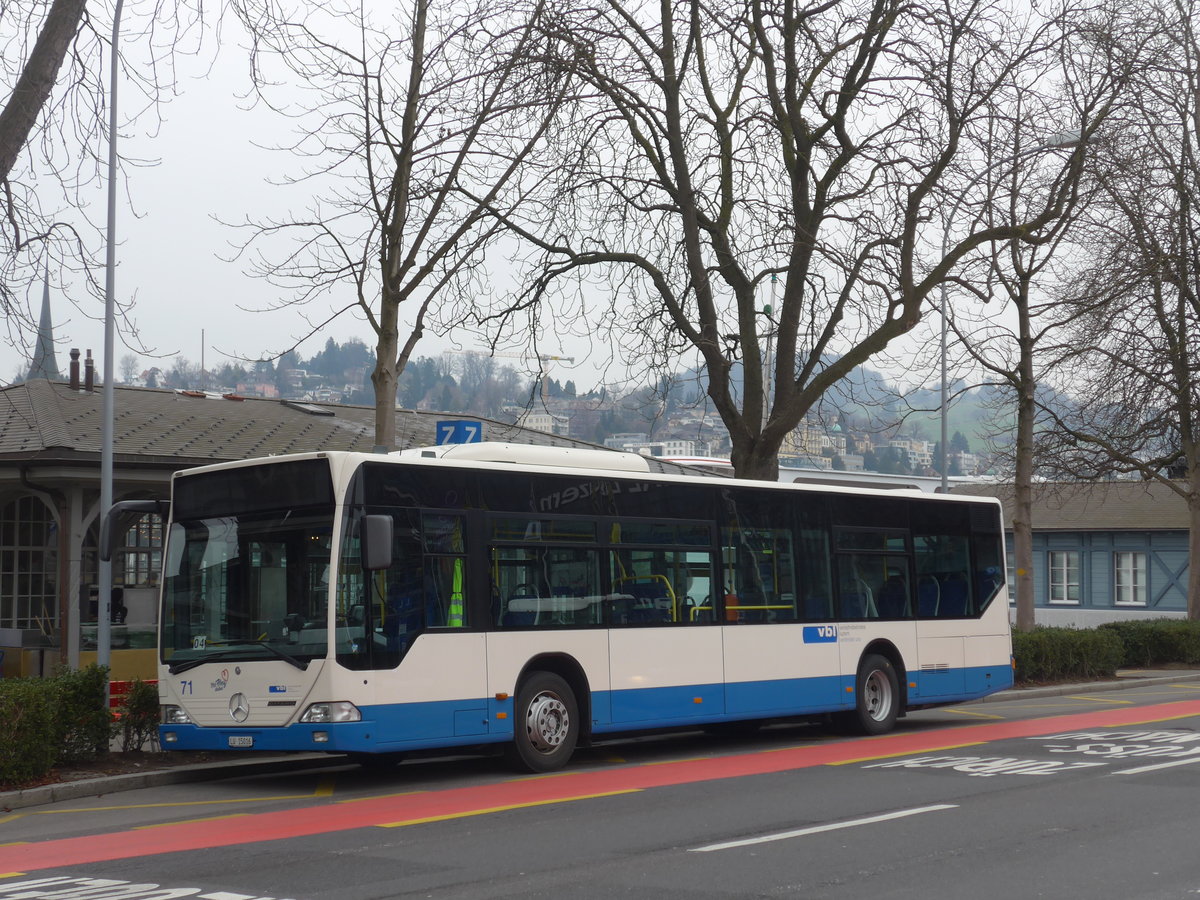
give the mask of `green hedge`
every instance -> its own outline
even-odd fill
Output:
[[[1111,677],[1123,663],[1124,649],[1120,638],[1115,632],[1096,629],[1078,629],[1039,627],[1029,632],[1013,631],[1013,651],[1015,662],[1015,676],[1017,683],[1041,682]]]
[[[1155,619],[1108,623],[1099,628],[1118,635],[1124,648],[1122,665],[1137,667],[1170,664],[1200,664],[1200,621],[1173,619]]]
[[[60,669],[52,678],[0,678],[0,785],[17,786],[35,781],[44,776],[55,766],[92,758],[107,753],[112,732],[112,718],[105,704],[106,668],[90,666],[81,670]]]
[[[1017,683],[1029,683],[1111,677],[1119,667],[1165,665],[1200,665],[1200,622],[1175,619],[1154,619],[1107,623],[1094,629],[1082,629],[1039,627],[1029,632],[1013,631],[1013,650],[1016,667],[1015,675]]]
[[[55,740],[57,715],[55,693],[48,680],[37,678],[0,678],[0,785],[17,786],[35,780],[51,770],[57,755],[57,744]]]
[[[107,668],[93,665],[77,671],[61,666],[50,681],[56,694],[57,714],[55,729],[58,751],[56,764],[69,763],[93,759],[108,752],[113,720],[106,703]]]

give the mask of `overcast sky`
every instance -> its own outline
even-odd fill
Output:
[[[154,364],[167,370],[177,353],[198,366],[203,349],[205,367],[213,369],[234,357],[258,358],[279,353],[310,330],[299,309],[257,314],[246,310],[272,306],[281,294],[264,280],[245,275],[242,264],[227,262],[236,233],[213,218],[234,221],[304,208],[304,195],[268,184],[286,165],[280,154],[257,147],[286,139],[286,125],[266,108],[247,110],[239,97],[248,87],[245,53],[227,43],[210,73],[193,60],[184,60],[178,95],[162,108],[163,124],[159,133],[148,137],[146,124],[122,138],[118,146],[123,156],[158,160],[156,167],[128,168],[128,197],[123,182],[118,192],[116,296],[123,301],[135,298],[134,316],[144,345],[163,359],[127,346],[118,335],[113,365],[119,379],[121,359],[132,352],[140,357],[142,370]],[[50,289],[59,369],[67,374],[70,348],[92,349],[98,373],[103,370],[103,303],[89,301],[91,319],[78,310],[61,287]],[[298,348],[305,359],[322,350],[329,336],[341,343],[355,337],[374,347],[374,336],[366,322],[346,313]],[[551,377],[575,379],[580,388],[592,386],[600,376],[583,364],[584,347],[542,346],[541,352],[581,357],[573,372],[560,362]],[[17,348],[0,343],[0,384],[27,369],[27,357]],[[432,356],[462,343],[440,338],[427,331],[415,355]],[[104,187],[96,189],[93,221],[104,223]],[[41,302],[41,286],[32,289],[28,302],[36,318]],[[329,304],[302,310],[317,320],[327,316]],[[503,363],[526,369],[520,359],[504,358]]]
[[[231,28],[215,63],[188,58],[180,59],[179,95],[162,108],[163,124],[158,133],[149,136],[150,116],[135,129],[127,128],[119,146],[124,157],[159,160],[157,166],[128,168],[128,196],[123,181],[119,190],[116,292],[121,301],[136,298],[133,312],[146,353],[119,334],[112,364],[119,378],[122,358],[132,353],[139,357],[139,371],[155,365],[168,370],[178,355],[207,368],[280,354],[310,329],[302,314],[323,320],[329,305],[267,312],[252,312],[278,303],[281,294],[266,281],[245,275],[241,262],[226,262],[237,234],[216,220],[234,221],[283,215],[287,209],[304,210],[306,195],[267,183],[293,167],[277,152],[261,148],[286,141],[288,125],[266,108],[246,109],[245,95],[249,85],[245,52],[233,43]],[[50,292],[59,369],[67,374],[70,348],[91,349],[99,373],[103,371],[103,303],[88,300],[90,317],[80,312],[58,285]],[[576,363],[554,362],[550,375],[560,381],[573,380],[581,391],[618,377],[616,369],[603,370],[608,353],[590,354],[587,341],[557,345],[555,336],[546,336],[539,352],[575,357]],[[366,323],[346,313],[298,348],[302,358],[314,356],[330,337],[341,343],[355,337],[374,347],[374,336]],[[0,383],[6,383],[27,368],[27,358],[20,350],[0,343]],[[435,356],[464,342],[438,337],[427,330],[415,356]],[[104,222],[104,187],[96,188],[93,221]],[[35,316],[41,304],[41,286],[32,289],[29,304]],[[510,356],[500,362],[528,372],[531,366]],[[607,350],[607,337],[595,334],[597,348]],[[123,95],[132,106],[133,93]]]

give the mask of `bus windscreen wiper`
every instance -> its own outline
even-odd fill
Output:
[[[211,653],[205,656],[188,660],[169,666],[168,671],[172,674],[177,674],[206,663],[220,660],[241,653],[246,645],[251,645],[261,647],[278,658],[283,660],[301,670],[306,670],[308,666],[308,661],[302,661],[263,640],[244,640],[235,642],[238,646],[229,648]]]

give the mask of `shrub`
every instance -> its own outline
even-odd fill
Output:
[[[74,670],[61,666],[50,681],[55,693],[57,763],[71,763],[95,758],[108,752],[113,730],[113,720],[105,701],[108,670],[104,667],[92,665],[82,669]]]
[[[57,716],[56,691],[51,681],[39,678],[0,678],[0,784],[18,785],[35,780],[46,774],[53,767],[57,754]]]
[[[1196,621],[1163,618],[1159,619],[1106,623],[1099,628],[1116,634],[1120,637],[1125,650],[1123,666],[1147,666],[1169,664],[1200,664],[1200,622]]]
[[[51,678],[0,678],[0,784],[19,785],[33,782],[47,774],[54,766],[87,760],[107,753],[113,732],[112,717],[105,703],[106,668],[93,665],[77,671],[61,666]]]
[[[1124,647],[1119,636],[1111,630],[1038,627],[1029,632],[1013,632],[1013,650],[1016,667],[1015,676],[1017,682],[1040,682],[1113,676],[1124,659]]]
[[[144,682],[140,678],[133,681],[119,708],[119,724],[122,734],[122,747],[123,751],[142,750],[148,742],[154,749],[160,713],[157,686]]]

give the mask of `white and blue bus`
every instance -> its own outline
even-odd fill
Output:
[[[978,698],[1013,684],[1000,504],[992,499],[654,474],[641,456],[614,452],[482,443],[378,454],[310,453],[190,469],[174,475],[161,595],[159,673],[162,748],[196,750],[331,751],[373,760],[419,750],[499,744],[522,769],[547,772],[565,765],[577,744],[614,733],[830,715],[865,733],[884,733],[908,710]]]

